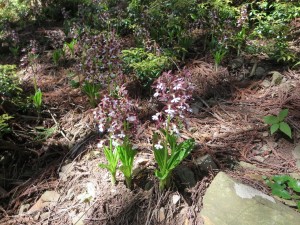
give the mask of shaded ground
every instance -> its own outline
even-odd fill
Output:
[[[15,135],[32,141],[24,144],[20,141],[18,145],[24,152],[15,151],[14,163],[3,170],[7,176],[1,179],[1,184],[6,190],[1,191],[0,224],[70,224],[78,222],[83,218],[86,224],[201,224],[200,213],[203,195],[213,177],[221,169],[235,177],[265,192],[270,193],[260,176],[265,175],[299,172],[292,151],[299,140],[300,118],[300,71],[279,68],[268,61],[259,60],[258,65],[266,70],[262,75],[248,76],[254,64],[246,56],[243,64],[236,70],[222,68],[216,73],[210,60],[192,60],[186,64],[192,74],[197,88],[193,105],[194,113],[190,115],[188,126],[183,132],[182,138],[194,138],[198,144],[191,155],[183,164],[193,171],[198,183],[192,188],[183,188],[179,185],[175,185],[165,193],[158,193],[158,183],[153,174],[155,166],[151,149],[150,138],[156,127],[147,119],[138,131],[135,143],[139,148],[136,164],[136,174],[134,180],[134,191],[128,190],[124,185],[122,176],[118,174],[119,182],[116,187],[111,187],[109,173],[96,165],[105,161],[103,153],[95,147],[101,137],[96,131],[92,113],[87,99],[79,90],[70,87],[67,69],[49,66],[45,55],[45,62],[41,62],[37,82],[43,91],[46,110],[42,111],[42,120],[36,125],[33,121],[29,126],[22,116],[15,121]],[[280,133],[270,136],[268,126],[263,123],[262,117],[271,114],[277,115],[282,108],[290,109],[287,121],[293,129],[293,141]],[[195,163],[196,159],[208,153],[220,169],[208,172],[199,171]],[[60,195],[57,204],[42,207],[35,204],[44,191],[54,190]],[[39,143],[32,142],[40,133],[33,128],[41,124],[48,128],[55,127],[55,131]],[[272,73],[275,69],[283,75],[282,82],[272,84]],[[24,80],[24,84],[31,82],[32,76],[29,69],[20,72]],[[237,165],[241,161],[254,165],[262,170],[245,169]],[[33,207],[37,207],[35,212],[25,213]],[[7,180],[10,176],[14,180]],[[9,144],[9,140],[3,144]]]

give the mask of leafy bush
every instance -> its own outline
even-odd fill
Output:
[[[22,90],[19,86],[19,81],[17,77],[16,76],[16,66],[14,65],[0,65],[0,94],[6,97],[14,97],[18,95]]]
[[[0,139],[2,138],[4,134],[9,133],[10,131],[9,124],[8,126],[7,121],[13,118],[14,117],[7,115],[9,114],[4,114],[0,115]]]
[[[151,84],[151,82],[161,74],[163,70],[167,70],[171,65],[169,58],[170,57],[164,56],[158,56],[150,52],[146,52],[143,48],[133,48],[131,49],[122,51],[122,59],[124,63],[126,72],[130,72],[130,71],[134,72],[138,79],[146,86],[150,84]]]

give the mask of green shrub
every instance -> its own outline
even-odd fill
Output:
[[[124,63],[126,72],[134,72],[134,73],[141,82],[146,86],[150,84],[151,84],[151,82],[161,74],[163,70],[166,70],[170,68],[171,64],[169,57],[163,55],[159,56],[154,54],[150,52],[146,52],[143,48],[133,48],[131,49],[122,51],[122,59]]]
[[[9,124],[8,126],[7,121],[13,118],[14,117],[7,115],[9,114],[4,114],[0,115],[0,139],[2,138],[4,134],[9,133],[10,131]]]
[[[14,97],[18,95],[22,90],[19,86],[19,81],[17,77],[16,76],[16,65],[0,65],[0,95],[2,95],[6,97]]]

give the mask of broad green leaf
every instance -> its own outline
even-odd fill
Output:
[[[288,136],[292,139],[292,135],[290,126],[285,122],[280,122],[279,127],[280,125],[279,129]]]
[[[289,192],[284,189],[277,188],[273,188],[275,189],[272,189],[272,194],[287,200],[291,199],[291,194],[290,196]]]
[[[171,156],[169,161],[168,162],[168,169],[172,170],[173,169],[180,164],[181,161],[187,157],[189,153],[193,150],[194,144],[195,144],[194,139],[190,139],[181,143],[178,147],[178,151],[177,151],[172,155]]]
[[[272,177],[272,181],[273,179],[276,183],[281,184],[282,184],[288,181],[292,180],[292,178],[290,176],[286,175],[275,175]]]
[[[154,149],[154,153],[155,159],[158,164],[159,168],[162,169],[166,167],[165,162],[167,161],[166,156],[167,154],[166,153],[167,149],[163,148],[164,149]]]
[[[300,181],[294,180],[296,179],[292,179],[288,182],[288,186],[294,190],[294,191],[299,192],[300,192]]]
[[[288,114],[288,109],[283,109],[283,111],[282,109],[278,115],[279,122],[283,121],[287,116]]]
[[[273,115],[269,116],[266,116],[263,118],[265,123],[271,125],[279,123],[278,117],[272,116]]]
[[[270,131],[272,135],[273,134],[279,129],[279,124],[277,123],[275,124],[274,124],[270,127]]]

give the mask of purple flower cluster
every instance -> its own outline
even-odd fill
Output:
[[[178,116],[184,120],[184,114],[191,111],[188,101],[192,98],[192,92],[194,88],[190,81],[191,74],[186,70],[185,70],[180,73],[173,75],[171,71],[163,73],[153,84],[153,88],[155,89],[154,97],[160,101],[164,106],[161,111],[152,116],[151,118],[159,123],[167,119],[167,118],[172,119]]]
[[[129,130],[135,127],[139,124],[139,121],[136,114],[137,108],[137,103],[133,100],[129,99],[128,94],[123,86],[119,91],[117,96],[113,96],[105,95],[102,99],[98,106],[94,111],[94,116],[98,123],[98,128],[101,133],[105,132],[107,130],[110,134],[113,139],[123,139],[127,135]]]
[[[247,5],[245,5],[241,7],[240,11],[240,15],[237,21],[237,27],[242,27],[248,19]]]
[[[76,50],[76,54],[80,57],[79,67],[78,69],[88,75],[88,77],[93,77],[93,80],[103,81],[106,77],[102,76],[107,73],[111,76],[115,73],[117,73],[121,70],[120,67],[121,65],[119,55],[120,55],[121,45],[114,31],[110,33],[93,35],[87,34],[83,35],[79,41],[78,46]]]

